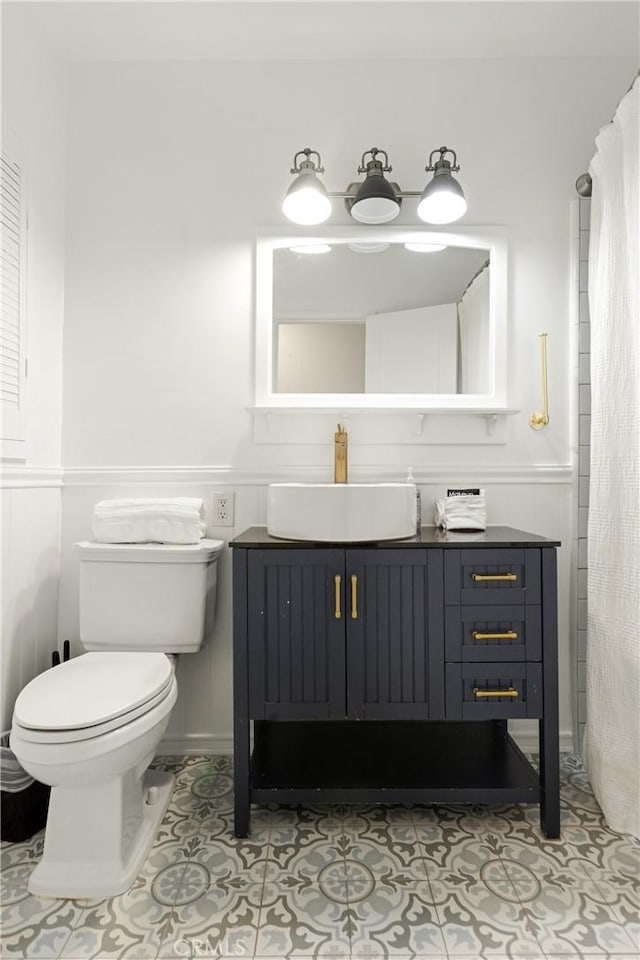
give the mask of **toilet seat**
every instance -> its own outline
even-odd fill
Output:
[[[95,738],[125,725],[150,711],[170,695],[173,688],[173,670],[171,662],[163,653],[113,652],[91,652],[77,657],[41,674],[29,683],[20,694],[16,702],[13,721],[23,739],[35,743],[72,743]]]

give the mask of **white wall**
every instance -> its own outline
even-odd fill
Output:
[[[363,393],[365,388],[365,323],[354,323],[337,320],[333,322],[282,322],[277,325],[277,352],[275,390],[284,393]]]
[[[562,539],[560,632],[562,728],[571,728],[568,656],[568,548],[571,536],[569,326],[569,206],[576,176],[587,167],[598,127],[607,122],[636,67],[625,59],[583,58],[572,60],[389,62],[376,74],[368,62],[318,62],[301,83],[299,62],[90,64],[73,67],[70,105],[68,219],[64,362],[65,396],[63,443],[65,469],[61,638],[77,639],[77,578],[70,545],[88,534],[91,504],[100,497],[168,492],[191,494],[229,487],[237,490],[236,531],[264,519],[264,484],[274,477],[331,476],[332,433],[325,443],[255,443],[251,413],[253,374],[253,247],[257,226],[284,222],[279,209],[293,152],[308,144],[322,151],[328,189],[342,189],[352,178],[361,152],[375,142],[389,149],[396,179],[407,189],[418,189],[427,152],[442,142],[456,147],[469,206],[466,224],[504,224],[510,243],[509,402],[522,412],[509,418],[502,443],[464,445],[454,442],[463,429],[454,417],[446,420],[447,443],[429,444],[419,431],[405,444],[359,442],[355,425],[349,457],[352,474],[402,477],[411,462],[427,505],[449,483],[482,483],[488,492],[490,520]],[[180,667],[181,698],[170,728],[175,742],[201,744],[231,736],[229,556],[223,561],[220,616],[212,644]],[[526,420],[540,402],[537,334],[548,331],[551,423],[544,432],[531,431]],[[413,207],[406,202],[401,220],[414,223]],[[227,536],[234,531],[213,528],[213,535]]]
[[[4,4],[2,15],[2,130],[11,129],[22,142],[25,158],[28,223],[27,246],[27,459],[2,462],[2,730],[8,729],[15,697],[25,683],[47,666],[57,641],[57,624],[60,530],[62,378],[62,337],[64,300],[67,75],[30,19],[28,5]]]

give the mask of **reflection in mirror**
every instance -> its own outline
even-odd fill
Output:
[[[284,247],[273,251],[273,381],[275,394],[488,394],[491,388],[490,251],[477,247],[450,246],[432,250],[408,250],[402,242],[379,244],[332,243],[325,252],[311,255]]]

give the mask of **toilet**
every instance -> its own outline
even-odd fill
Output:
[[[217,584],[217,562],[224,544],[219,540],[204,540],[189,545],[75,543],[74,550],[80,561],[79,609],[81,642],[86,652],[39,675],[20,692],[15,704],[10,741],[11,748],[23,768],[36,779],[52,787],[45,833],[44,854],[29,878],[29,891],[35,895],[68,898],[111,897],[128,889],[146,858],[170,798],[174,778],[166,772],[147,769],[165,730],[177,697],[174,654],[198,652],[213,623]]]

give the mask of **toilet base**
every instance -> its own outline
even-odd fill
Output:
[[[33,895],[72,899],[116,896],[129,888],[138,874],[149,852],[171,797],[174,780],[173,774],[158,770],[147,770],[141,778],[128,782],[126,777],[109,785],[119,796],[114,803],[113,797],[83,797],[91,806],[87,816],[74,821],[64,797],[56,796],[57,787],[53,789],[47,823],[43,858],[33,871],[28,884],[29,892]],[[134,808],[136,815],[135,835],[126,844],[122,835],[127,831],[120,824]],[[67,843],[58,834],[58,815],[67,822],[64,833],[72,831]],[[146,802],[149,789],[153,787],[153,803]],[[104,843],[96,842],[96,835],[104,835]],[[121,849],[126,846],[126,856],[121,856]]]

